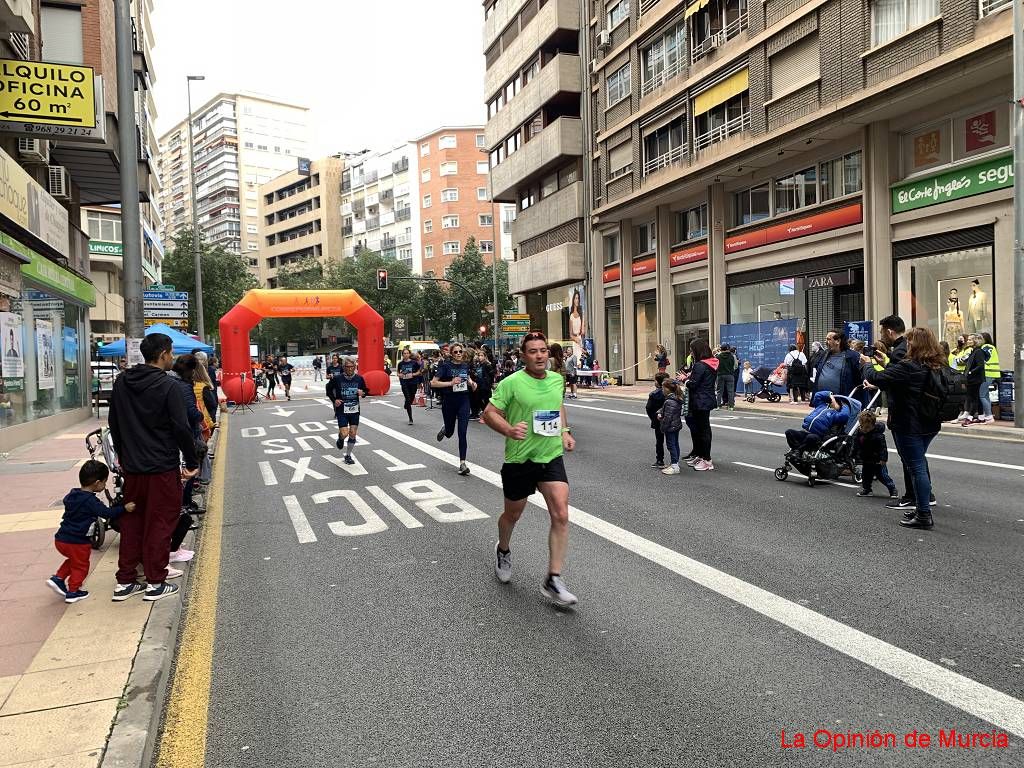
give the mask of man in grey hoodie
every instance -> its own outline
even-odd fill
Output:
[[[173,364],[172,341],[167,335],[155,333],[144,338],[140,349],[145,362],[129,369],[115,379],[108,419],[115,449],[125,476],[125,501],[136,503],[136,513],[121,517],[118,580],[111,600],[122,601],[145,590],[144,600],[153,601],[177,593],[178,587],[166,583],[171,537],[180,515],[182,493],[180,479],[195,477],[199,465],[193,435],[188,423],[185,404],[178,384],[166,374]],[[137,566],[142,562],[147,586],[137,583]],[[181,457],[184,457],[185,470],[181,470]]]

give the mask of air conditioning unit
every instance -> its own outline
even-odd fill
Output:
[[[48,193],[56,199],[68,201],[71,199],[71,182],[69,173],[65,167],[50,165],[48,168]]]
[[[590,59],[589,71],[592,76],[597,74],[598,63],[597,59]]]
[[[720,32],[709,36],[705,43],[705,47],[707,50],[711,50],[721,46],[724,41]]]
[[[22,137],[18,139],[18,152],[20,157],[25,160],[41,163],[47,163],[49,159],[49,141],[44,139],[39,139]]]
[[[602,50],[606,50],[611,47],[611,34],[609,30],[600,30],[598,37],[598,48]]]

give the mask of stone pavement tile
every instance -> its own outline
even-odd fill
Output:
[[[53,552],[53,538],[55,530],[42,530],[4,533],[0,534],[0,562],[6,562],[6,554],[14,552],[20,552],[30,550],[38,551],[44,549],[49,549]],[[4,569],[0,565],[0,576]]]
[[[35,562],[39,556],[38,552],[30,550],[24,550],[26,551],[6,553],[3,554],[3,561],[6,566],[25,566]]]
[[[143,627],[138,622],[123,626],[109,627],[102,633],[72,636],[64,635],[58,627],[39,649],[26,671],[33,672],[75,666],[88,662],[105,661],[134,658],[140,642]]]
[[[104,584],[94,584],[95,589],[90,590],[90,597],[86,600],[67,606],[67,610],[60,622],[59,631],[62,636],[71,637],[101,636],[110,631],[134,630],[141,633],[151,611],[151,604],[143,601],[139,595],[123,602],[113,602],[110,598],[113,585],[113,579]]]
[[[91,751],[70,755],[65,755],[55,758],[49,758],[11,765],[7,768],[97,768],[102,757],[102,750],[96,749]]]
[[[112,698],[118,698],[122,695],[134,659],[120,659],[110,661],[83,664],[78,666],[42,671],[22,676],[0,710],[0,717],[27,712],[61,707]]]
[[[15,581],[0,585],[0,605],[8,601],[35,600],[45,603],[51,603],[63,605],[60,598],[41,580],[37,578]]]
[[[21,675],[28,669],[38,652],[41,644],[37,641],[15,644],[0,647],[0,676]]]
[[[65,612],[66,605],[51,590],[47,589],[52,600],[42,593],[37,599],[7,600],[0,601],[0,614],[4,619],[0,624],[0,648],[11,645],[34,641],[41,642],[48,637]]]
[[[21,576],[16,580],[21,581],[37,578],[45,580],[52,575],[63,560],[63,558],[54,550],[55,558],[51,561],[38,561],[29,565],[24,567]]]
[[[118,698],[106,700],[57,709],[0,717],[0,766],[9,766],[30,761],[54,760],[60,758],[55,764],[63,767],[70,763],[62,757],[103,749],[118,705]]]
[[[0,707],[2,707],[10,693],[20,679],[20,675],[11,675],[9,676],[0,677]]]

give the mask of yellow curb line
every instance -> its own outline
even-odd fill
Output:
[[[205,757],[221,552],[225,467],[227,463],[228,441],[228,413],[222,417],[223,426],[214,461],[214,471],[206,506],[207,510],[193,576],[189,585],[190,596],[165,718],[158,748],[157,768],[193,768],[204,765]]]

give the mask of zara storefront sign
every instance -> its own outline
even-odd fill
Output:
[[[1005,155],[1001,157],[892,187],[892,213],[899,213],[997,190],[1012,187],[1014,180],[1012,155]]]

